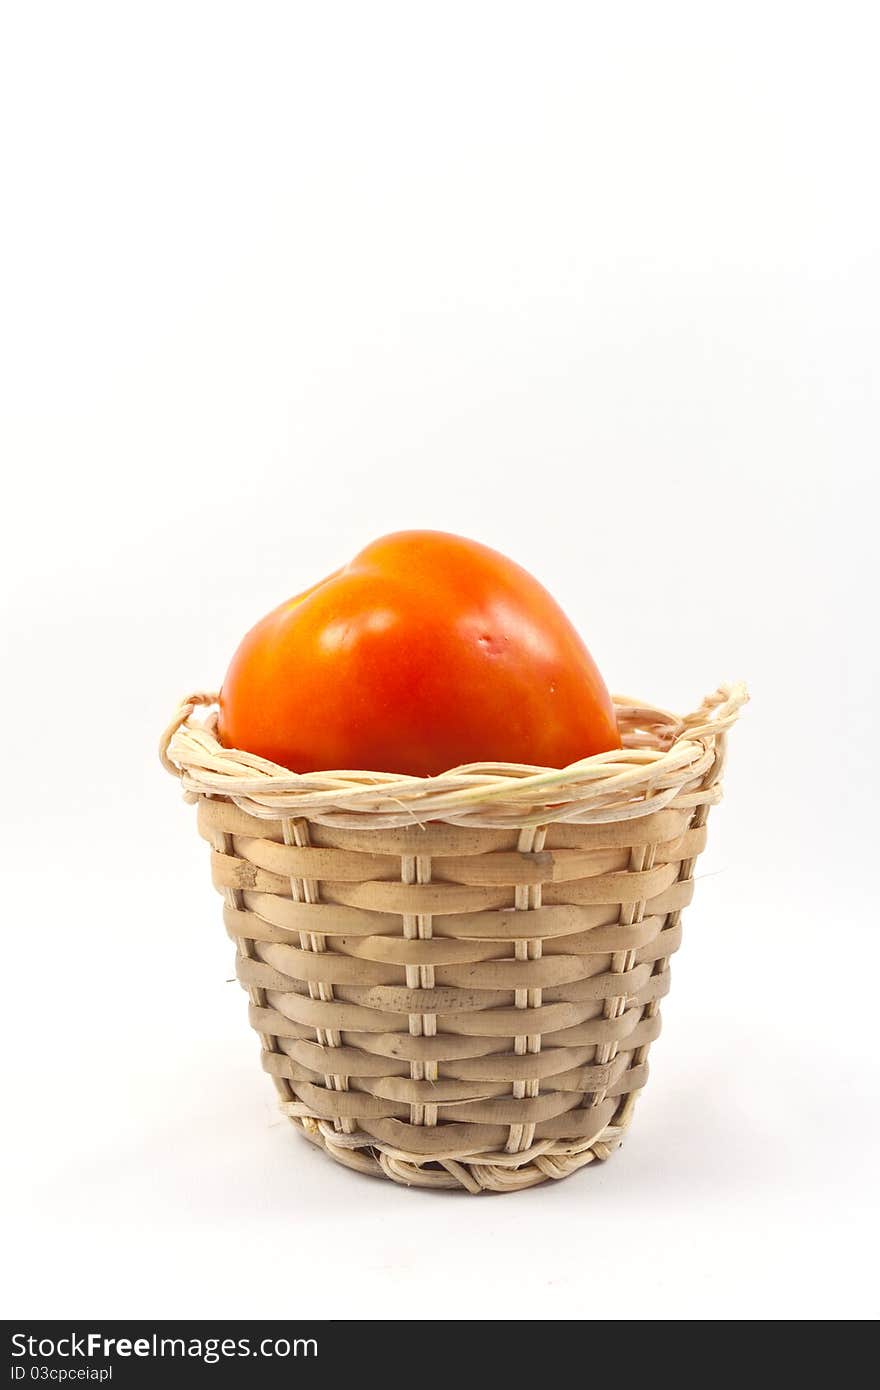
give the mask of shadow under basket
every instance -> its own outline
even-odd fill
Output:
[[[297,774],[216,741],[216,712],[197,722],[195,709],[216,704],[216,695],[193,695],[183,703],[162,739],[162,760],[198,807],[198,830],[211,846],[213,883],[223,895],[225,927],[237,946],[237,976],[250,997],[250,1021],[261,1040],[263,1065],[278,1089],[281,1109],[307,1138],[350,1169],[410,1185],[481,1192],[524,1189],[606,1159],[621,1142],[648,1074],[648,1052],[660,1029],[659,1005],[669,986],[669,959],[680,944],[682,911],[692,898],[695,860],[705,845],[708,809],[719,800],[725,737],[747,697],[743,685],[723,686],[685,718],[623,698],[615,700],[624,747],[556,771],[504,764],[469,765],[429,779],[350,772]]]

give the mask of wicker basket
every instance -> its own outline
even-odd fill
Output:
[[[493,764],[465,766],[431,779],[339,771],[301,776],[216,741],[216,714],[195,722],[194,709],[216,703],[214,694],[187,699],[162,737],[162,760],[198,807],[199,831],[212,847],[213,883],[223,894],[226,929],[237,945],[237,973],[250,998],[250,1022],[261,1038],[263,1068],[273,1077],[285,1115],[334,1159],[361,1172],[425,1187],[507,1192],[565,1176],[618,1147],[647,1078],[648,1049],[660,1031],[659,1002],[669,989],[669,958],[680,946],[682,910],[692,898],[694,862],[705,844],[708,809],[719,800],[725,738],[747,693],[740,685],[721,688],[686,719],[623,698],[616,701],[624,748],[557,770]]]

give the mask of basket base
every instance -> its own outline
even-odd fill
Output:
[[[326,1122],[309,1118],[289,1117],[303,1136],[340,1164],[369,1176],[389,1179],[399,1184],[434,1189],[462,1189],[472,1194],[519,1191],[549,1181],[558,1181],[594,1162],[604,1162],[620,1145],[631,1120],[633,1106],[631,1102],[623,1107],[623,1113],[586,1145],[560,1140],[543,1140],[521,1153],[470,1154],[466,1157],[429,1160],[395,1150],[366,1135],[339,1133]]]

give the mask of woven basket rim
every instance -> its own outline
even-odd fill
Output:
[[[180,779],[187,799],[196,800],[201,795],[227,797],[251,814],[266,818],[301,816],[338,824],[383,826],[406,825],[436,819],[475,825],[529,825],[563,820],[582,822],[622,820],[674,805],[681,806],[717,782],[723,761],[724,737],[749,697],[744,682],[722,684],[686,717],[626,696],[614,696],[624,747],[595,755],[558,769],[492,762],[459,766],[432,778],[342,769],[298,774],[251,753],[221,746],[216,735],[216,711],[203,721],[193,720],[195,711],[217,705],[217,693],[198,692],[185,697],[162,736],[159,756],[166,769]]]

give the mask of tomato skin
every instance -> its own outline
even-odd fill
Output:
[[[406,530],[368,544],[349,565],[267,615],[244,638],[232,660],[220,696],[219,734],[222,744],[253,752],[296,772],[347,769],[431,776],[470,762],[514,762],[555,768],[621,745],[614,710],[603,680],[578,634],[553,599],[531,575],[506,557],[476,542],[440,532]]]

